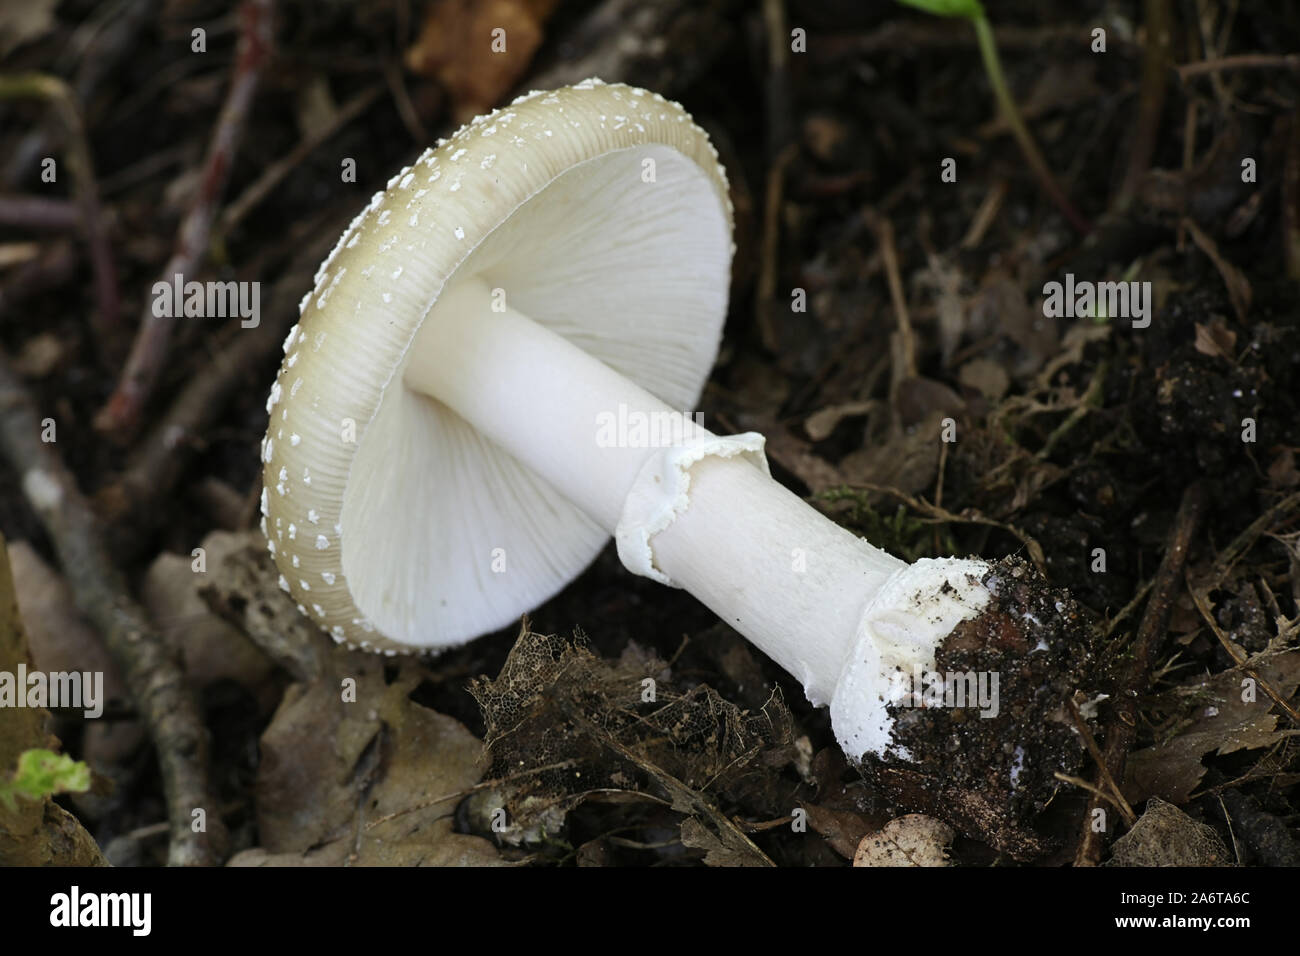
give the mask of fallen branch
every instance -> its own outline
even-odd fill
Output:
[[[200,865],[217,863],[225,848],[225,831],[209,786],[207,767],[207,733],[183,677],[179,658],[148,621],[145,611],[129,597],[125,580],[106,552],[96,517],[56,450],[56,443],[43,441],[41,420],[31,398],[4,356],[0,354],[0,448],[20,477],[24,496],[45,527],[80,609],[98,629],[122,672],[139,712],[146,720],[158,754],[170,823],[169,864]],[[206,827],[197,833],[192,827],[195,809],[206,811]]]
[[[287,331],[297,317],[297,306],[304,288],[309,288],[313,271],[333,243],[346,220],[328,213],[301,224],[296,235],[298,252],[270,291],[266,315],[256,329],[236,329],[230,342],[210,357],[179,393],[163,417],[140,442],[123,473],[97,497],[115,523],[142,533],[152,524],[146,511],[160,495],[165,495],[177,481],[204,431],[219,417],[232,393],[242,384],[248,384],[250,370],[256,370],[278,352]],[[135,512],[131,521],[120,521],[126,512]],[[136,535],[147,539],[147,532]]]

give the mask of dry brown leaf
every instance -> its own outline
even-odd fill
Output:
[[[909,814],[890,821],[882,830],[863,837],[853,858],[854,867],[945,867],[950,865],[946,852],[954,837],[954,831],[941,821],[922,814]]]
[[[810,493],[814,494],[845,484],[847,479],[835,466],[813,452],[810,443],[792,434],[776,422],[772,422],[770,427],[759,427],[760,432],[767,436],[765,450],[770,460],[789,471],[808,487]]]
[[[209,570],[215,571],[233,552],[263,542],[257,531],[237,533],[214,531],[202,540],[204,571],[195,571],[195,556],[162,553],[150,565],[141,589],[141,598],[164,639],[180,654],[187,677],[197,687],[203,687],[224,679],[233,680],[251,691],[268,714],[278,700],[278,692],[272,680],[274,665],[242,632],[210,611],[198,592],[210,581]]]
[[[919,493],[930,487],[936,477],[941,448],[942,422],[947,415],[943,410],[933,410],[922,422],[890,439],[884,445],[859,449],[845,457],[838,468],[844,482],[851,485],[879,485],[895,489],[909,495]]]
[[[862,814],[851,810],[835,809],[814,804],[805,804],[804,808],[807,814],[808,826],[825,838],[834,851],[847,859],[853,859],[864,837],[879,826],[879,821],[873,821]]]
[[[1013,341],[1023,353],[1014,364],[1008,363],[1009,372],[1016,378],[1032,376],[1050,359],[1057,355],[1060,347],[1059,320],[1043,316],[1042,309],[1027,303],[1021,284],[1007,276],[994,274],[970,301],[969,333],[976,336],[1003,335]]]
[[[1245,321],[1252,298],[1252,287],[1246,276],[1240,269],[1223,257],[1213,239],[1196,225],[1192,219],[1186,217],[1181,220],[1181,225],[1188,230],[1194,242],[1211,261],[1222,278],[1239,321]]]
[[[364,838],[358,847],[351,838],[343,838],[305,852],[271,853],[263,848],[254,848],[238,854],[228,862],[227,866],[266,867],[295,866],[340,866],[345,864],[367,866],[425,866],[454,867],[507,865],[488,841],[481,838],[452,832],[452,819],[440,817],[411,837],[385,841]]]
[[[1154,797],[1149,800],[1145,811],[1129,832],[1114,842],[1111,859],[1104,865],[1123,867],[1181,866],[1223,866],[1232,863],[1232,857],[1212,827],[1195,821],[1176,807]]]
[[[909,377],[898,384],[895,399],[896,410],[903,425],[907,427],[920,423],[933,413],[940,413],[945,416],[960,417],[966,410],[966,402],[948,385],[923,377]]]
[[[55,11],[59,0],[24,0],[20,2],[0,5],[0,57],[4,57],[17,48],[50,32],[54,26]]]
[[[1284,447],[1270,464],[1267,470],[1269,486],[1276,489],[1291,488],[1300,483],[1300,472],[1296,466],[1294,448]]]
[[[1000,363],[986,358],[978,357],[964,363],[958,371],[958,380],[964,385],[978,391],[991,401],[995,401],[1005,395],[1010,386],[1010,378]]]
[[[697,818],[693,816],[683,820],[680,830],[682,844],[689,848],[705,850],[704,864],[708,866],[721,867],[752,867],[765,865],[761,858],[755,855],[749,848],[727,839],[730,831],[720,831],[721,835],[711,830]]]
[[[1220,318],[1216,318],[1208,324],[1196,323],[1194,348],[1200,353],[1212,357],[1219,357],[1232,361],[1237,337],[1235,332],[1229,330]]]
[[[1134,753],[1129,757],[1123,789],[1128,802],[1135,804],[1155,795],[1175,804],[1185,803],[1206,772],[1201,757],[1211,751],[1222,755],[1245,749],[1255,749],[1272,746],[1289,733],[1278,727],[1278,716],[1272,712],[1274,704],[1262,689],[1256,688],[1254,701],[1243,701],[1243,681],[1248,677],[1238,670],[1230,670],[1206,679],[1183,685],[1184,692],[1195,691],[1199,701],[1191,723],[1170,740]],[[1247,662],[1250,668],[1272,684],[1284,698],[1289,698],[1300,683],[1300,649],[1277,654],[1257,655]]]
[[[543,26],[557,4],[557,0],[437,0],[429,7],[416,42],[406,50],[405,65],[415,73],[438,80],[449,91],[457,120],[462,123],[499,103],[523,75],[544,37]]]
[[[449,822],[458,801],[452,799],[430,803],[430,799],[462,793],[479,781],[480,741],[456,720],[415,703],[408,697],[423,677],[418,664],[408,660],[396,665],[379,657],[341,656],[331,663],[333,672],[310,684],[292,685],[262,739],[262,760],[256,788],[261,855],[245,856],[239,863],[337,863],[347,858],[357,863],[381,865],[439,864],[466,854],[478,862],[494,862],[497,852],[487,840],[451,833]],[[344,700],[344,680],[355,681],[355,700]],[[391,684],[385,675],[385,665],[401,667]],[[371,828],[366,824],[394,814]]]
[[[16,540],[8,545],[19,610],[25,623],[32,656],[36,667],[45,671],[99,670],[105,674],[105,693],[111,697],[126,698],[125,685],[97,632],[78,610],[72,590],[61,575],[46,563],[28,543]]]

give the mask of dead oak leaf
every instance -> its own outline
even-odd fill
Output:
[[[1270,464],[1267,470],[1268,482],[1271,487],[1281,489],[1293,487],[1300,483],[1300,471],[1296,467],[1294,449],[1287,447],[1282,447],[1280,451]]]
[[[1237,337],[1235,332],[1229,330],[1220,318],[1216,318],[1207,324],[1196,323],[1194,347],[1199,353],[1212,357],[1220,357],[1232,362]]]
[[[382,865],[434,864],[467,856],[481,862],[495,861],[497,852],[487,840],[451,833],[449,822],[457,801],[436,799],[461,793],[480,781],[481,742],[456,720],[411,701],[410,694],[423,678],[419,665],[404,660],[395,678],[385,677],[385,660],[338,654],[319,680],[291,686],[260,742],[263,756],[256,787],[257,813],[263,851],[238,862],[265,865],[295,861],[301,864],[341,862]]]

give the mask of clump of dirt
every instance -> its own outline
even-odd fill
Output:
[[[891,705],[895,740],[912,758],[869,759],[866,770],[899,804],[947,819],[960,829],[1021,860],[1041,855],[1049,845],[1031,829],[1034,817],[1046,806],[1061,785],[1055,773],[1075,774],[1086,756],[1069,707],[1070,699],[1087,701],[1097,695],[1100,683],[1094,665],[1094,628],[1077,603],[1064,590],[1049,586],[1042,575],[1021,559],[1012,556],[998,561],[982,580],[993,598],[982,613],[959,624],[936,651],[935,674],[971,676],[993,691],[988,699],[951,707],[949,700],[924,700],[937,706]]]

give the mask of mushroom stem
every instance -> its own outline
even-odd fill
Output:
[[[690,507],[653,539],[655,564],[800,681],[810,701],[819,706],[829,703],[857,639],[858,627],[868,604],[892,575],[906,568],[908,564],[846,531],[745,459],[710,456],[690,469]]]
[[[669,406],[550,329],[506,305],[481,278],[473,278],[443,292],[416,336],[404,375],[406,387],[442,402],[539,475],[619,540],[620,555],[629,569],[685,588],[802,682],[810,701],[828,704],[857,645],[866,611],[888,582],[911,566],[841,528],[770,477],[762,457],[760,435],[719,437],[692,423],[685,425],[670,446],[649,447],[630,433],[602,442],[600,422],[683,420]]]
[[[475,276],[444,290],[417,334],[404,375],[405,386],[441,402],[542,477],[607,531],[612,533],[621,515],[626,495],[651,449],[597,443],[598,418],[623,404],[630,409],[671,412],[667,405],[560,335],[514,309],[480,277]]]

